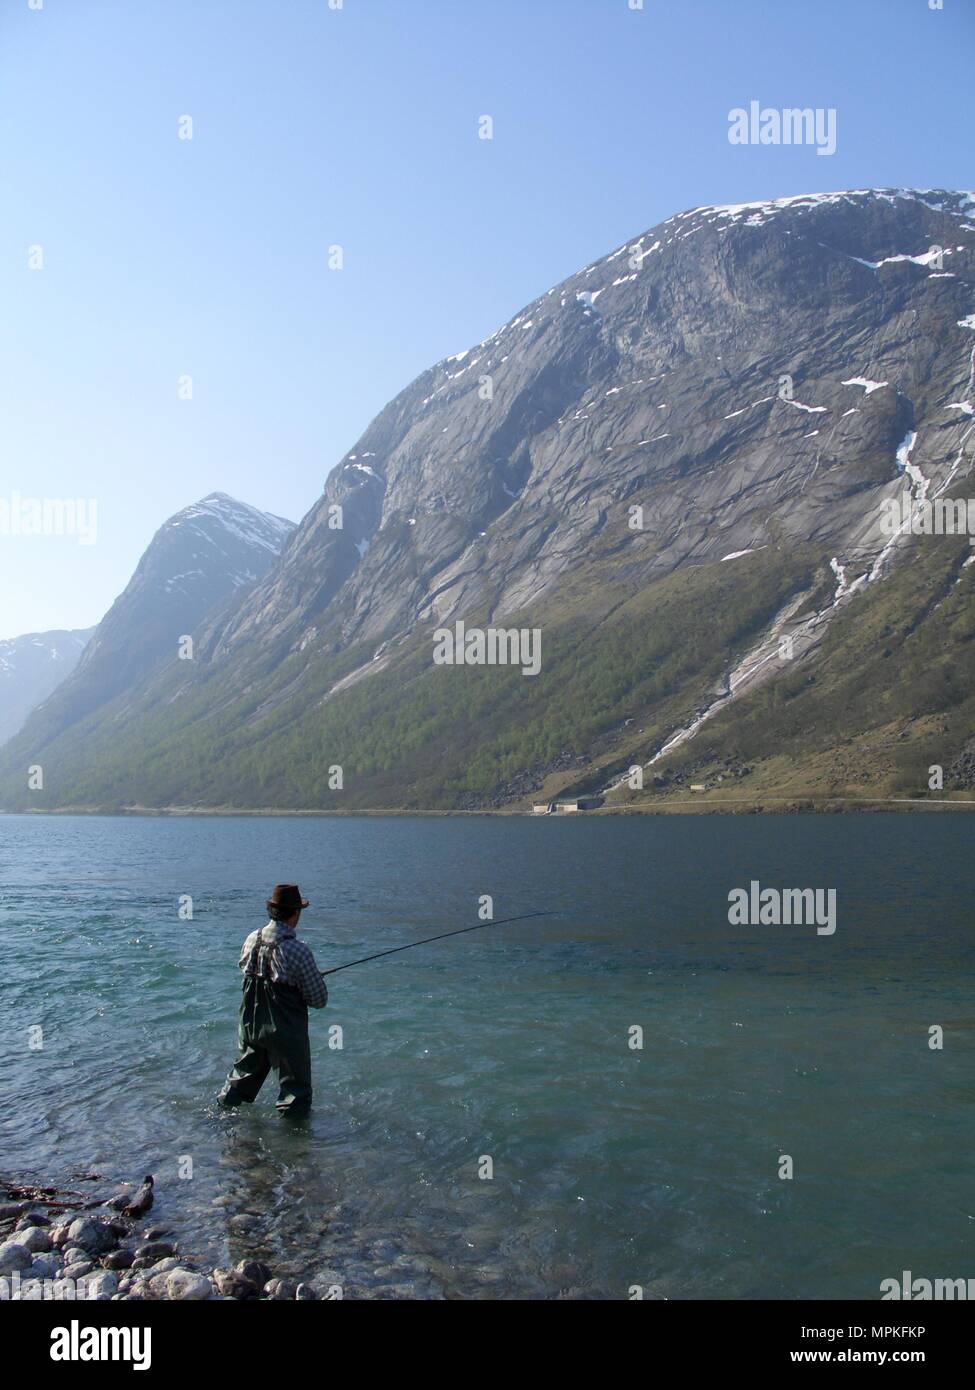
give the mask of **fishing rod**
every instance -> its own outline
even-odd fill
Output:
[[[397,947],[388,949],[348,963],[320,972],[324,977],[345,969],[418,946],[482,928],[557,914],[553,911],[537,911],[494,921],[484,921],[469,927],[443,933]]]

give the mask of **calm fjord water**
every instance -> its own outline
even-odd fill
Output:
[[[5,1055],[0,1082],[4,1171],[58,1181],[81,1167],[123,1179],[157,1175],[156,1219],[177,1229],[187,1252],[225,1262],[263,1252],[278,1272],[323,1276],[347,1287],[461,1297],[622,1297],[636,1283],[651,1297],[876,1298],[886,1276],[975,1276],[972,1138],[974,822],[958,815],[602,819],[176,819],[0,818],[0,907]],[[270,1082],[257,1105],[232,1116],[212,1104],[234,1053],[240,941],[265,919],[260,906],[274,881],[295,879],[313,902],[301,925],[323,968],[432,932],[475,922],[478,895],[492,893],[497,917],[551,908],[558,916],[473,933],[336,975],[328,1009],[311,1017],[316,1106],[307,1124],[280,1121]],[[730,927],[727,893],[755,878],[764,886],[835,887],[839,925],[831,938],[810,927]],[[179,895],[193,895],[194,921],[178,919]],[[928,1049],[931,1025],[945,1027],[944,1050]],[[777,1177],[781,1153],[794,1158],[794,1180]],[[343,1027],[343,1050],[328,1048],[328,1025]],[[493,1157],[494,1180],[478,1179],[480,1156]],[[631,1025],[643,1026],[643,1051],[627,1046]],[[27,1030],[40,1024],[45,1046],[30,1050]],[[194,1177],[178,1178],[180,1157],[189,1155]]]

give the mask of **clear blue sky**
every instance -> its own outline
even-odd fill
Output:
[[[0,635],[96,622],[125,583],[156,527],[172,512],[214,489],[298,520],[319,494],[326,475],[384,403],[428,364],[479,341],[534,296],[630,236],[688,206],[871,185],[972,187],[975,2],[946,0],[940,13],[921,0],[647,0],[641,13],[624,0],[348,0],[336,11],[325,0],[42,0],[0,0],[0,497],[97,498],[99,541],[86,549],[70,538],[0,536]],[[808,147],[730,146],[727,113],[755,99],[768,106],[836,107],[838,150],[829,158]],[[328,271],[327,247],[344,246],[345,269]],[[494,117],[495,140],[477,139],[477,117]],[[177,399],[177,378],[193,376],[193,402]],[[27,247],[40,244],[44,270],[27,270]],[[194,140],[177,139],[177,120],[192,115]]]

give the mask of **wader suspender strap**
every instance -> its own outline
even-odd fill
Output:
[[[269,974],[265,974],[263,967],[265,963],[262,957],[262,952],[271,948],[261,941],[260,936],[250,951],[244,971],[244,975],[257,979],[270,978]]]

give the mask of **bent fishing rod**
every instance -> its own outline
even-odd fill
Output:
[[[366,957],[320,972],[324,977],[363,963],[429,943],[491,926],[498,926],[520,921],[557,914],[553,911],[537,911],[503,919],[481,922],[469,927],[443,933],[375,953]]]

